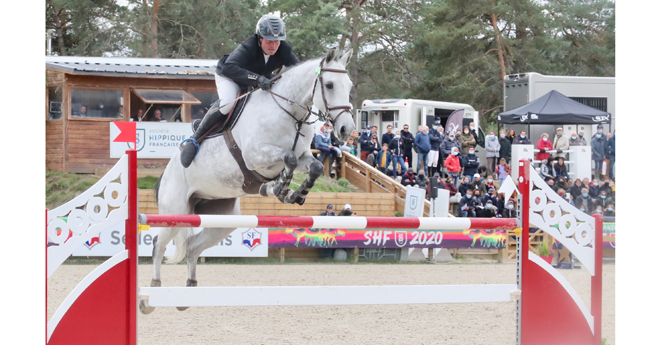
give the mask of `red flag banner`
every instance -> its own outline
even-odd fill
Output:
[[[120,133],[112,142],[129,142],[136,143],[136,122],[128,122],[120,121],[122,122],[116,121],[118,122],[113,122],[117,127],[120,131]]]

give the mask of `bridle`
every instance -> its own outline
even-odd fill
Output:
[[[322,72],[341,73],[350,74],[347,70],[324,68],[323,67],[326,58],[322,58],[320,63],[315,72],[316,76],[311,97],[313,103],[316,87],[319,81],[321,82],[321,93],[325,108],[325,113],[321,111],[317,112],[314,111],[309,107],[300,104],[294,100],[288,99],[269,90],[264,90],[269,93],[270,93],[274,101],[278,106],[279,108],[290,116],[296,121],[295,125],[296,133],[292,150],[294,151],[300,136],[304,136],[301,131],[303,125],[311,125],[315,123],[315,121],[308,121],[309,117],[313,114],[317,116],[321,120],[326,122],[329,120],[334,124],[342,114],[347,113],[353,116],[350,105],[342,106],[329,107],[325,96]],[[278,97],[285,100],[291,105],[295,105],[307,111],[307,114],[302,119],[298,119],[280,104],[275,97]],[[328,119],[329,116],[325,116],[331,111],[341,109],[343,110],[335,116],[334,121],[332,118]],[[273,78],[273,81],[280,78],[282,71],[277,76]]]

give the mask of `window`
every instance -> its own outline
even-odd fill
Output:
[[[76,118],[123,118],[122,110],[123,100],[123,90],[79,89],[71,89],[71,117]]]
[[[362,129],[366,129],[368,122],[368,112],[366,111],[361,111],[361,119],[360,117],[361,127]]]
[[[381,121],[384,122],[393,122],[395,121],[398,120],[398,111],[393,111],[385,110],[387,111],[382,111],[382,116]],[[397,118],[396,120],[395,119],[395,113]]]
[[[194,92],[191,94],[201,102],[200,104],[191,105],[191,117],[193,121],[197,119],[202,119],[210,107],[213,102],[217,101],[219,97],[217,92]]]
[[[192,95],[182,90],[155,90],[137,89],[132,90],[144,103],[151,104],[157,103],[158,104],[200,104],[200,101]]]
[[[62,86],[57,86],[53,87],[47,87],[48,95],[48,120],[61,119],[62,117]]]
[[[580,103],[602,111],[607,112],[607,98],[603,97],[568,97],[571,99],[576,101]]]

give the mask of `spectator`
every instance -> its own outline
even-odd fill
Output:
[[[558,179],[557,177],[557,182],[554,184],[558,187],[556,188],[560,188],[566,190],[567,186],[566,181],[564,177],[559,177]]]
[[[506,163],[510,163],[511,157],[511,151],[512,147],[511,145],[511,141],[507,138],[504,130],[501,130],[500,133],[499,143],[500,145],[499,157],[505,159]]]
[[[607,141],[606,149],[605,152],[607,156],[609,156],[610,161],[608,165],[608,175],[610,179],[614,179],[614,175],[615,153],[615,130],[611,137]]]
[[[603,126],[602,124],[598,124],[596,133],[592,136],[592,141],[596,136],[596,134],[601,134],[602,137],[606,139],[605,134],[603,131]]]
[[[487,189],[485,184],[483,180],[481,179],[480,174],[476,174],[473,176],[473,180],[470,184],[470,189],[474,190],[474,195],[484,195],[487,193]]]
[[[417,150],[417,156],[418,160],[417,171],[421,171],[422,167],[425,174],[429,173],[428,172],[428,154],[431,149],[430,139],[428,135],[428,127],[424,126],[419,126],[423,128],[418,132],[415,138],[414,143]]]
[[[563,188],[559,188],[556,193],[572,206],[575,206],[575,204],[569,194],[567,194]]]
[[[463,196],[467,194],[467,190],[470,189],[470,180],[466,175],[463,179],[463,183],[460,184],[460,186],[458,186],[458,192]]]
[[[453,182],[453,178],[451,177],[447,177],[443,184],[444,189],[449,191],[450,193],[449,203],[459,203],[462,196],[462,194],[457,191],[457,188]]]
[[[487,174],[490,175],[494,174],[495,172],[501,146],[493,131],[490,131],[486,139],[485,144],[486,153],[487,161]]]
[[[531,144],[531,142],[528,137],[527,139],[526,133],[525,131],[521,131],[519,136],[515,138],[515,139],[512,144]]]
[[[417,186],[418,184],[419,188],[426,189],[426,185],[430,182],[429,181],[425,174],[424,170],[420,170],[418,171],[417,180]]]
[[[151,120],[151,121],[156,122],[167,122],[167,120],[166,120],[161,117],[162,113],[160,109],[155,109],[153,113],[153,117]]]
[[[497,207],[494,205],[492,200],[488,199],[484,204],[483,209],[480,210],[480,212],[477,212],[477,217],[488,218],[492,218],[497,216]]]
[[[411,169],[413,162],[412,147],[413,149],[414,139],[413,134],[409,132],[409,125],[405,124],[401,133],[401,138],[404,144],[404,163],[407,159],[408,163],[407,169]]]
[[[608,204],[606,209],[604,211],[604,216],[609,217],[615,217],[615,213],[614,204]]]
[[[482,197],[482,202],[485,204],[486,201],[491,200],[494,206],[497,206],[498,201],[498,197],[497,192],[495,188],[491,186],[492,187],[488,187],[488,191],[487,194]]]
[[[500,185],[498,181],[494,180],[493,176],[491,175],[487,175],[487,178],[485,182],[486,186],[487,189],[492,188],[493,188],[497,191],[500,187]]]
[[[404,158],[405,156],[405,144],[401,136],[401,132],[397,131],[393,139],[389,142],[390,151],[392,155],[393,176],[396,181],[398,168],[397,165],[398,165],[402,168],[398,171],[401,171],[404,173],[408,170],[407,169]]]
[[[582,180],[578,179],[576,179],[573,185],[570,190],[570,193],[573,199],[575,200],[581,193],[581,192],[582,187],[583,189]]]
[[[540,170],[540,175],[546,182],[550,180],[554,180],[555,178],[555,174],[552,160],[544,159],[541,161]]]
[[[569,146],[586,146],[586,142],[584,142],[584,140],[579,138],[576,132],[572,132],[571,137],[569,140]]]
[[[387,128],[387,132],[382,135],[381,142],[383,145],[387,143],[388,145],[394,138],[395,134],[391,131],[393,131],[393,129],[392,125],[387,125],[386,130]]]
[[[605,190],[601,190],[599,195],[595,200],[594,204],[600,206],[604,209],[606,209],[608,204],[614,204],[614,202],[612,198],[607,195]]]
[[[554,173],[557,178],[562,177],[566,179],[568,178],[567,166],[564,163],[564,159],[563,157],[559,157],[557,161],[554,165]]]
[[[441,172],[442,164],[440,164],[440,169],[438,169],[438,163],[442,161],[440,153],[440,146],[443,140],[442,133],[437,129],[441,128],[439,119],[432,125],[432,129],[428,133],[431,147],[428,156],[428,167],[432,176],[436,172]]]
[[[580,131],[578,135],[578,140],[583,144],[580,146],[587,146],[587,142],[585,138],[584,137],[584,132]]]
[[[442,142],[440,146],[440,149],[442,157],[446,160],[448,157],[452,155],[452,148],[454,148],[455,147],[460,149],[456,141],[455,134],[452,132],[447,135]]]
[[[383,144],[382,149],[378,154],[376,162],[376,166],[378,170],[384,173],[386,173],[388,168],[392,161],[392,156],[390,152],[388,150],[388,144]]]
[[[326,157],[330,157],[330,165],[337,156],[337,152],[334,146],[332,146],[329,129],[331,125],[328,123],[324,123],[319,132],[315,135],[314,140],[314,144],[315,148],[321,151],[318,158],[322,163]]]
[[[475,154],[475,148],[470,148],[466,156],[462,158],[463,175],[469,177],[471,183],[473,180],[473,176],[479,172],[477,170],[479,166],[479,158]]]
[[[329,134],[330,132],[331,144],[333,146],[336,153],[337,157],[342,157],[342,147],[346,144],[342,142],[334,135],[334,129],[332,124],[328,123],[329,124],[328,129]]]
[[[367,157],[373,151],[370,148],[371,139],[373,135],[376,135],[377,130],[377,126],[367,126],[367,129],[361,134],[360,139],[360,146],[361,156],[360,156],[363,161],[366,161]]]
[[[599,180],[596,178],[594,178],[591,183],[591,184],[588,185],[590,198],[591,197],[594,198],[597,198],[600,193],[600,191]]]
[[[132,116],[130,119],[130,121],[142,121],[143,114],[143,110],[139,108],[135,116]]]
[[[513,200],[508,200],[507,202],[506,209],[503,210],[502,215],[503,218],[517,218],[517,212],[515,208],[515,204]]]
[[[354,141],[355,140],[352,136],[348,138],[347,141],[340,149],[349,153],[354,156],[358,155],[357,154],[356,147]]]
[[[482,199],[483,194],[478,190],[473,190],[473,196],[475,207],[475,212],[477,217],[479,217],[481,212],[484,207],[484,203]]]
[[[605,148],[607,141],[601,133],[597,133],[591,141],[592,160],[594,161],[595,169],[594,176],[598,178],[602,178],[603,176],[601,171],[602,169],[602,164],[605,157]]]
[[[613,191],[612,187],[610,183],[610,180],[607,176],[604,180],[603,184],[599,187],[599,191],[606,191],[606,195],[609,197],[613,196]]]
[[[475,198],[471,195],[473,194],[472,190],[467,190],[466,195],[460,199],[459,206],[458,206],[460,217],[476,217],[475,206]]]
[[[553,142],[553,146],[555,150],[557,150],[555,157],[560,157],[565,159],[567,154],[563,151],[567,151],[569,148],[569,139],[568,137],[563,135],[563,129],[561,128],[557,128],[556,131],[556,135]]]
[[[403,186],[414,186],[418,183],[417,182],[416,178],[412,170],[408,170],[403,174],[402,178],[402,182],[401,182]]]
[[[352,208],[350,204],[345,204],[344,209],[340,212],[339,216],[351,216],[353,215]]]
[[[536,160],[546,160],[550,158],[552,156],[546,151],[553,150],[553,146],[551,142],[549,141],[549,137],[547,133],[542,133],[541,137],[537,143],[537,148],[539,151],[536,155]]]
[[[478,143],[478,135],[476,126],[474,122],[470,122],[469,125],[470,133]]]
[[[581,211],[586,212],[584,213],[590,214],[594,208],[594,204],[593,199],[589,196],[589,192],[587,188],[582,188],[581,193],[578,197],[574,199],[575,205],[577,207],[581,209]]]
[[[322,216],[337,216],[335,212],[333,210],[333,206],[332,204],[328,204],[325,211],[320,214]]]
[[[553,179],[551,179],[546,182],[549,187],[556,193],[558,189],[558,188],[555,184]]]
[[[516,139],[516,135],[514,130],[512,129],[510,129],[507,134],[506,139],[509,140],[509,141],[512,145]]]
[[[500,187],[502,185],[507,176],[509,176],[511,172],[511,168],[507,163],[506,159],[504,158],[500,158],[500,164],[497,165],[496,170],[496,174],[500,183]]]
[[[470,133],[470,129],[468,127],[464,127],[463,132],[459,134],[458,138],[459,140],[461,151],[461,155],[463,156],[467,155],[470,148],[475,148],[476,146],[476,142],[477,142],[473,135]]]
[[[478,174],[483,177],[485,177],[489,174],[487,174],[487,169],[484,165],[480,165],[477,170]]]
[[[461,164],[460,160],[458,156],[458,147],[454,146],[452,149],[451,154],[445,159],[444,164],[445,168],[447,168],[447,172],[449,176],[453,178],[455,185],[458,185],[458,179],[460,175],[461,171]],[[460,194],[465,195],[464,192]]]
[[[593,215],[598,214],[603,214],[603,207],[599,205],[597,205],[595,211],[594,209]]]

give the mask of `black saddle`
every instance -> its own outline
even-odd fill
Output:
[[[229,113],[224,120],[214,126],[206,133],[198,140],[200,144],[203,140],[216,137],[221,136],[226,128],[232,129],[235,125],[240,117],[247,103],[252,94],[242,98],[237,101],[232,109]],[[192,129],[194,133],[199,126],[202,120],[197,118],[192,124]],[[212,104],[210,108],[217,107],[220,100],[217,100]]]

